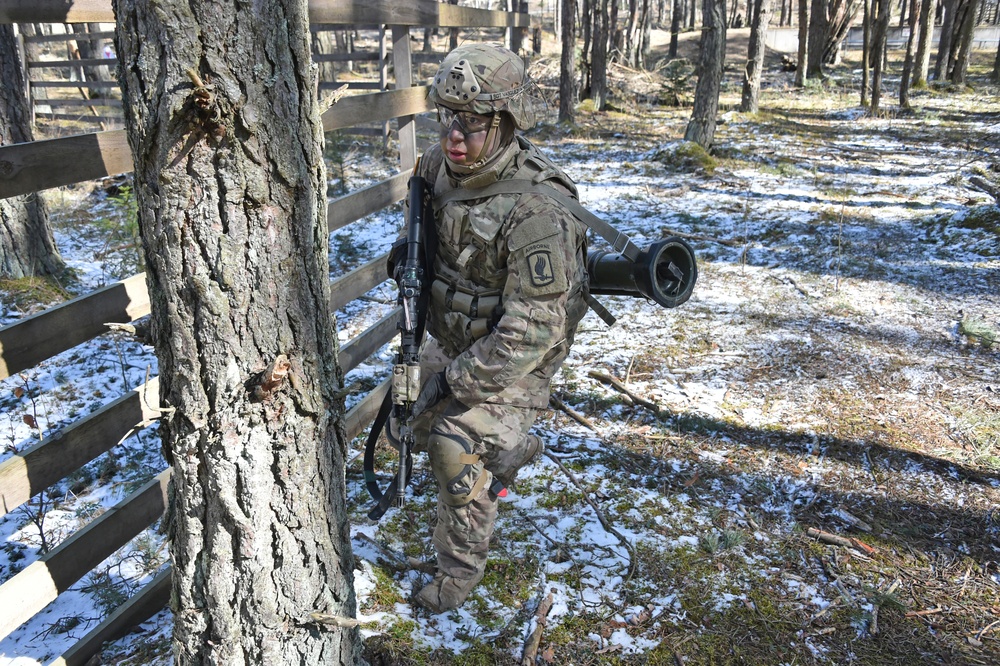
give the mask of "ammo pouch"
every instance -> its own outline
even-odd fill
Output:
[[[470,319],[469,332],[473,339],[478,339],[486,335],[493,330],[500,318],[501,312],[500,303],[501,299],[500,290],[486,290],[474,293],[459,289],[454,285],[439,278],[434,281],[431,286],[431,299],[436,308],[449,312],[456,312],[466,316]]]

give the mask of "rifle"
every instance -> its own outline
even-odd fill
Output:
[[[398,288],[397,302],[403,309],[398,327],[400,331],[400,346],[392,372],[391,389],[379,411],[368,437],[364,459],[364,470],[367,489],[376,503],[367,516],[376,521],[393,505],[402,506],[412,470],[412,451],[414,440],[411,424],[413,405],[421,389],[419,351],[425,328],[427,307],[430,294],[429,284],[436,242],[424,242],[433,238],[433,219],[425,226],[425,215],[430,209],[430,190],[425,179],[419,176],[413,176],[409,179],[407,233],[405,243],[405,259],[394,267],[394,275]],[[379,433],[384,427],[390,443],[399,451],[399,463],[394,480],[384,493],[378,486],[374,471],[374,452]],[[388,431],[387,425],[390,410],[399,428],[398,439],[394,439]]]

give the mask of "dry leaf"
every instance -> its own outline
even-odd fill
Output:
[[[26,423],[29,427],[33,428],[37,428],[37,424],[35,418],[31,415],[26,414],[22,418],[24,423]]]
[[[554,653],[554,649],[551,645],[543,651],[541,655],[541,659],[546,663],[553,663],[555,658]]]
[[[20,399],[24,395],[25,391],[22,387],[15,387],[14,391],[13,391],[16,398]]]

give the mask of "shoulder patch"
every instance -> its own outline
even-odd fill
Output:
[[[568,288],[564,242],[560,235],[560,227],[550,219],[542,217],[526,220],[513,229],[508,240],[510,251],[516,263],[521,292],[525,295],[531,297],[563,292]]]

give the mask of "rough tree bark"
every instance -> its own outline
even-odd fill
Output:
[[[702,31],[698,81],[696,86],[693,112],[685,132],[685,140],[697,143],[707,150],[713,143],[718,111],[721,82],[724,64],[726,41],[726,0],[704,0],[703,10],[704,26]]]
[[[0,199],[0,277],[19,278],[42,275],[58,275],[66,268],[57,250],[49,224],[47,210],[43,199],[36,193]],[[0,146],[33,141],[30,110],[25,93],[25,85],[13,25],[0,23],[0,91]],[[11,165],[0,161],[0,175],[4,175]]]
[[[752,11],[751,30],[748,51],[748,56],[743,84],[740,110],[744,112],[755,113],[759,110],[759,98],[761,78],[765,51],[765,36],[770,19],[771,11],[771,0],[750,0],[753,7],[747,10]]]
[[[337,341],[330,312],[323,134],[311,57],[307,1],[287,0],[237,5],[221,0],[114,0],[127,132],[132,152],[164,412],[160,430],[173,474],[169,523],[175,663],[226,665],[355,664],[361,661],[357,629],[324,629],[309,623],[310,612],[352,617],[356,612],[344,475],[345,442],[338,385]]]
[[[560,87],[559,122],[573,123],[575,119],[575,108],[577,100],[575,65],[576,25],[576,0],[561,0],[562,13],[561,32]]]

